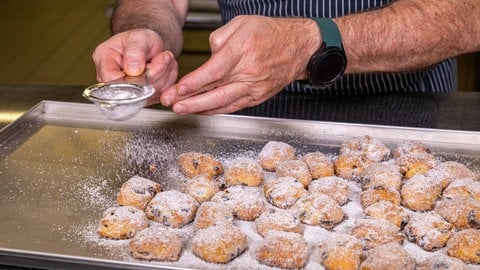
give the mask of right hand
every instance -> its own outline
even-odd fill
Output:
[[[159,95],[162,90],[174,84],[178,75],[178,64],[173,54],[169,51],[165,51],[165,46],[163,41],[157,33],[148,29],[135,29],[116,34],[96,47],[92,57],[96,68],[96,73],[97,81],[102,82],[107,82],[115,80],[125,76],[140,76],[148,67],[148,78],[150,83],[155,87],[156,93],[148,102],[146,106],[151,105],[159,102]]]

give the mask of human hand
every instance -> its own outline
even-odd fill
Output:
[[[148,67],[148,81],[156,88],[156,94],[148,100],[147,106],[159,102],[159,95],[162,90],[174,84],[178,75],[178,64],[171,52],[165,51],[165,47],[164,43],[157,33],[151,30],[145,29],[135,29],[117,34],[99,45],[95,50],[92,57],[96,67],[96,74],[98,82],[107,82],[115,80],[125,76],[138,76],[145,72]]]
[[[164,90],[161,94],[160,100],[163,105],[172,107],[173,111],[180,114],[194,113],[207,114],[230,113],[246,107],[258,105],[274,95],[294,80],[307,78],[306,66],[312,54],[319,48],[320,38],[318,27],[313,20],[302,18],[272,18],[260,16],[238,16],[229,23],[213,32],[210,37],[210,44],[212,52],[211,58],[199,68],[183,77],[177,84]]]

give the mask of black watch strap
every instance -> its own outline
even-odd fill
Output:
[[[341,36],[340,32],[337,26],[333,20],[329,18],[310,18],[315,21],[316,21],[320,29],[321,35],[322,35],[322,39],[325,44],[327,48],[330,47],[335,46],[333,47],[343,48]]]

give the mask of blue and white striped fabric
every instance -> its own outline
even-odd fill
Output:
[[[356,74],[346,75],[327,89],[313,89],[298,82],[294,82],[286,87],[286,91],[309,93],[338,94],[346,95],[355,94],[370,94],[390,92],[418,92],[429,93],[454,91],[457,87],[457,60],[453,57],[428,68],[412,72],[390,73]],[[281,17],[337,17],[386,5],[392,0],[276,0],[218,0],[224,22],[227,22],[237,15],[259,15]]]

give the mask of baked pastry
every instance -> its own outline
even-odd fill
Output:
[[[367,256],[360,266],[360,270],[383,270],[387,269],[404,270],[415,270],[416,261],[402,246],[397,243],[388,243],[386,244],[380,245],[367,252]]]
[[[224,175],[224,181],[227,186],[236,185],[259,186],[263,183],[264,177],[264,173],[262,168],[260,164],[257,160],[250,158],[244,157],[234,159],[232,162],[226,169]]]
[[[293,177],[303,184],[304,188],[308,186],[312,180],[311,174],[307,164],[300,160],[287,160],[278,163],[276,169],[276,174],[280,177],[289,176]]]
[[[384,144],[378,140],[370,136],[366,135],[364,136],[354,137],[347,140],[342,143],[340,147],[340,155],[360,155],[374,162],[380,162],[387,159],[390,154],[390,149]]]
[[[191,246],[193,254],[208,262],[219,263],[227,263],[240,255],[248,248],[248,242],[247,235],[239,228],[233,225],[226,223],[222,223],[217,225],[211,226],[197,231],[191,241]]]
[[[446,221],[439,215],[433,211],[422,213],[414,213],[407,224],[404,229],[407,236],[408,240],[414,242],[419,246],[428,251],[444,247],[449,239],[455,231],[454,226]]]
[[[403,177],[399,170],[398,166],[392,162],[381,162],[367,167],[364,172],[362,181],[362,187],[364,190],[367,189],[380,186],[385,187],[391,187],[399,191],[400,191]]]
[[[339,205],[344,205],[348,201],[349,189],[349,185],[348,181],[342,178],[335,176],[331,176],[329,177],[325,177],[319,178],[311,182],[307,189],[311,193],[315,193],[319,192],[327,195],[334,199]]]
[[[319,253],[320,263],[327,269],[355,270],[359,268],[363,254],[363,250],[361,242],[358,238],[347,234],[335,233],[331,233],[333,234],[320,241],[318,245],[319,249]]]
[[[304,230],[304,226],[299,219],[296,214],[292,211],[275,208],[271,208],[263,212],[255,221],[256,230],[260,235],[264,236],[270,231],[276,230],[274,231],[292,232],[302,234]]]
[[[123,183],[117,195],[117,203],[120,205],[132,206],[137,208],[143,211],[147,205],[150,201],[157,193],[162,191],[161,185],[149,179],[138,176],[134,176]]]
[[[145,212],[149,219],[167,226],[175,228],[181,228],[193,220],[197,211],[199,204],[193,197],[189,195],[176,190],[170,190],[168,191],[160,192],[153,198],[147,206]]]
[[[311,193],[303,196],[293,205],[291,209],[295,211],[300,219],[302,223],[310,225],[318,225],[322,227],[327,229],[331,229],[339,223],[342,222],[345,217],[345,213],[338,203],[333,199],[329,196],[322,193]]]
[[[470,197],[480,202],[480,181],[469,178],[461,178],[452,181],[446,188],[443,192],[442,197],[445,198],[450,198],[458,196]]]
[[[221,202],[226,204],[232,208],[235,216],[240,219],[246,221],[252,221],[256,219],[260,214],[264,212],[266,208],[266,204],[260,188],[256,187],[243,186],[235,185],[237,186],[232,186],[214,195],[211,200],[215,202]]]
[[[117,206],[115,207],[111,207],[104,211],[100,220],[97,230],[98,235],[106,238],[119,240],[120,239],[128,239],[133,237],[137,232],[146,228],[149,226],[149,222],[144,212],[132,206]]]
[[[463,164],[455,161],[447,161],[438,164],[432,169],[425,174],[427,177],[431,178],[433,182],[437,185],[439,185],[441,190],[445,188],[454,180],[464,178],[469,178],[474,180],[478,180],[479,176]]]
[[[351,180],[359,181],[359,182],[363,179],[366,168],[376,163],[364,155],[357,153],[353,152],[349,153],[340,154],[334,162],[335,174],[340,177]]]
[[[405,154],[406,154],[414,152],[425,153],[430,153],[430,152],[429,148],[422,143],[422,142],[414,140],[406,140],[399,143],[398,143],[393,152],[394,159],[396,159]]]
[[[220,191],[220,187],[219,187],[218,183],[205,174],[201,174],[193,177],[186,180],[185,184],[183,187],[183,192],[193,197],[200,203],[210,200],[213,195]]]
[[[480,230],[470,229],[465,229],[457,232],[451,237],[447,243],[446,247],[448,255],[459,259],[467,263],[476,264],[480,264]]]
[[[159,225],[149,227],[137,233],[132,239],[129,244],[130,253],[135,259],[166,261],[178,261],[183,247],[182,238],[172,230]]]
[[[406,180],[412,177],[417,174],[424,174],[428,171],[435,167],[437,161],[433,155],[427,153],[419,152],[409,152],[411,153],[406,153],[402,155],[395,159],[395,162],[399,167],[400,172]]]
[[[201,204],[198,209],[193,223],[194,230],[206,229],[205,228],[212,226],[216,224],[227,223],[233,224],[234,218],[233,209],[229,206],[220,202],[216,202],[208,201]]]
[[[288,160],[292,160],[296,158],[296,153],[294,147],[286,143],[277,141],[268,141],[261,150],[258,155],[258,160],[264,170],[269,171],[275,171],[278,163],[282,161]]]
[[[412,210],[417,211],[426,211],[431,210],[435,207],[435,202],[439,199],[441,192],[439,188],[428,178],[421,174],[417,174],[405,182],[404,183],[401,189],[402,204],[406,207]]]
[[[371,205],[380,201],[388,201],[396,205],[400,205],[401,201],[400,193],[396,189],[391,187],[375,186],[375,187],[362,191],[360,197],[360,202],[363,208],[367,208]]]
[[[310,152],[305,154],[301,159],[308,167],[311,175],[313,179],[331,176],[335,175],[334,165],[331,159],[327,156],[321,152],[315,151],[317,152]]]
[[[374,203],[367,207],[364,211],[367,216],[375,219],[379,219],[388,221],[398,227],[403,228],[407,222],[409,218],[409,216],[403,207],[396,205],[389,201],[381,201]]]
[[[302,235],[295,233],[289,232],[269,231],[260,246],[255,252],[255,258],[262,263],[269,266],[290,269],[298,269],[305,266],[308,258],[308,246],[307,242]]]
[[[213,155],[197,152],[186,152],[188,153],[183,153],[178,156],[178,164],[180,168],[184,175],[190,178],[203,174],[205,174],[212,178],[222,174],[223,172],[223,166],[219,160],[212,156]]]
[[[474,229],[480,229],[480,203],[474,199],[469,197],[454,197],[452,198],[445,198],[439,201],[434,210],[436,212],[455,227],[458,230],[473,228]]]
[[[416,270],[468,270],[468,267],[462,260],[439,253],[434,255],[427,258],[421,262],[417,264]]]
[[[269,203],[279,208],[286,209],[290,208],[300,197],[308,193],[303,184],[301,183],[295,178],[288,176],[284,177],[280,177],[266,182],[263,187],[264,196]]]
[[[388,243],[395,243],[402,244],[405,236],[400,230],[400,228],[387,221],[378,219],[356,219],[350,233],[352,235],[358,238],[362,241],[362,245],[365,250],[368,250],[380,245]]]

